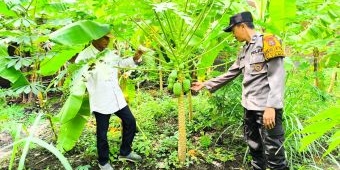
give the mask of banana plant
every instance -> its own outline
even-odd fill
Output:
[[[87,120],[87,117],[90,116],[89,100],[86,94],[86,87],[84,82],[82,76],[87,70],[86,68],[87,62],[82,62],[78,64],[71,64],[69,67],[69,72],[70,74],[68,78],[71,82],[65,85],[70,85],[70,93],[59,114],[55,117],[61,124],[57,141],[57,147],[63,151],[69,151],[74,147],[79,138]],[[110,27],[106,24],[101,24],[93,21],[85,20],[83,21],[79,21],[65,26],[49,35],[50,40],[64,47],[63,50],[51,58],[46,59],[42,62],[41,73],[45,75],[53,74],[60,69],[60,67],[66,63],[74,54],[80,52],[84,47],[84,45],[95,39],[99,38],[110,32]],[[83,35],[85,36],[78,36]]]

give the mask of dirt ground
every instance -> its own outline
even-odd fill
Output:
[[[50,152],[45,149],[38,146],[32,146],[29,151],[25,161],[25,169],[38,170],[44,169],[55,170],[65,169],[64,168],[58,159]],[[65,153],[64,155],[68,160],[74,169],[83,170],[89,169],[94,170],[99,170],[96,160],[95,156],[86,157],[82,152],[81,154],[81,149],[74,149],[69,152]],[[182,168],[184,170],[234,170],[247,170],[242,166],[243,154],[234,157],[237,160],[224,162],[225,163],[218,162],[195,164],[191,165],[190,167]],[[10,157],[11,157],[12,148],[8,146],[13,142],[12,138],[10,134],[6,132],[0,132],[0,170],[4,170],[8,169]],[[115,169],[119,169],[123,170],[128,169],[149,170],[158,169],[155,167],[149,167],[152,166],[149,162],[132,163],[124,161],[124,162],[116,160],[112,164]],[[49,143],[53,143],[53,134],[49,126],[48,122],[40,124],[38,130],[34,135],[39,138]],[[13,169],[15,169],[20,159],[21,153],[17,153]],[[22,134],[23,137],[26,134]]]

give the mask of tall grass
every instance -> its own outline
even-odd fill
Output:
[[[301,147],[301,141],[305,135],[302,133],[300,133],[306,125],[306,121],[310,118],[314,116],[318,113],[326,109],[330,105],[334,102],[334,98],[330,95],[323,91],[313,85],[313,76],[307,67],[298,71],[294,70],[290,70],[287,75],[286,80],[284,124],[285,125],[286,135],[285,147],[288,160],[291,166],[296,168],[300,166],[307,165],[311,168],[320,166],[324,163],[322,159],[322,154],[324,151],[323,145],[325,144],[328,137],[327,135],[324,136],[319,140],[312,143],[303,151],[299,151]],[[330,155],[327,159],[332,160]]]
[[[17,169],[20,170],[25,169],[25,163],[27,156],[28,153],[32,143],[34,143],[41,147],[46,149],[49,151],[58,158],[65,169],[69,170],[73,169],[72,168],[68,161],[64,156],[57,148],[50,144],[34,136],[38,129],[38,125],[41,120],[43,115],[45,114],[41,113],[38,113],[40,114],[31,114],[33,115],[37,115],[31,128],[32,129],[29,133],[27,137],[25,136],[21,136],[22,134],[23,124],[12,121],[5,123],[8,125],[4,125],[2,126],[7,127],[8,126],[14,128],[11,132],[14,137],[14,142],[9,145],[2,148],[0,148],[0,151],[5,150],[12,148],[11,152],[12,152],[9,163],[8,168],[9,170],[13,168],[15,165],[15,159],[20,153],[20,160],[18,164],[17,165]],[[1,112],[8,113],[6,114],[11,113],[10,111],[14,109],[18,111],[18,110],[17,106],[9,107],[6,106]],[[19,112],[19,114],[15,112],[14,111],[11,115],[7,115],[17,119],[22,113]],[[17,129],[12,127],[17,126]],[[1,132],[3,132],[2,129]]]

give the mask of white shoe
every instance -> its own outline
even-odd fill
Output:
[[[113,167],[108,163],[104,164],[106,165],[102,165],[98,164],[100,169],[101,170],[113,170]]]

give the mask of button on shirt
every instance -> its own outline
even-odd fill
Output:
[[[242,83],[242,106],[248,110],[256,110],[263,111],[266,107],[270,107],[278,109],[283,108],[284,79],[285,75],[283,56],[274,58],[269,60],[270,61],[265,61],[264,56],[262,51],[263,47],[263,40],[262,42],[263,35],[257,32],[252,38],[249,43],[244,45],[236,60],[226,73],[221,75],[206,82],[205,83],[206,88],[210,91],[213,92],[220,88],[232,80],[240,74],[243,73],[244,77]]]
[[[104,114],[112,114],[125,107],[127,104],[122,91],[119,85],[118,78],[118,67],[137,67],[132,57],[127,58],[123,59],[112,51],[107,51],[104,56],[99,59],[95,63],[93,67],[86,69],[88,70],[84,75],[85,80],[87,89],[89,93],[90,103],[91,112],[95,111]],[[77,63],[81,61],[96,57],[96,55],[100,53],[92,44],[88,47],[81,52],[80,52],[75,62]]]

